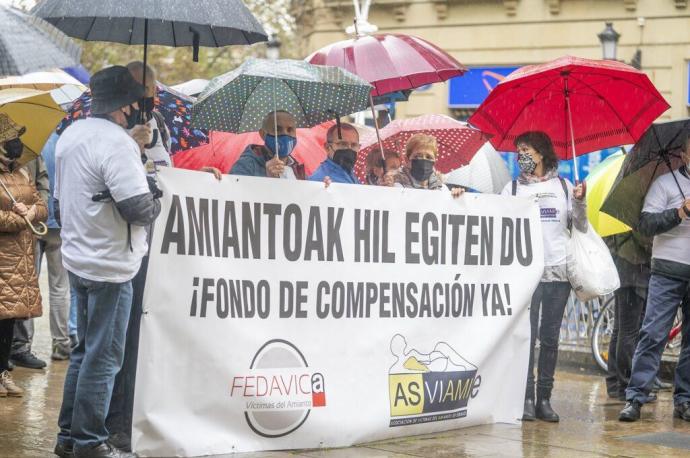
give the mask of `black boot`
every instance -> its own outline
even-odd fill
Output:
[[[525,421],[535,421],[536,417],[535,416],[535,406],[533,398],[525,398],[524,405],[522,420]]]
[[[557,413],[551,407],[549,398],[538,398],[536,408],[536,418],[548,422],[559,422],[560,419]]]

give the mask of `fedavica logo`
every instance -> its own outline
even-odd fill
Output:
[[[396,361],[389,371],[389,392],[391,416],[390,427],[449,420],[466,417],[469,399],[477,396],[481,383],[481,376],[477,375],[478,368],[466,360],[448,344],[444,342],[438,342],[430,352],[425,353],[409,347],[405,338],[397,333],[391,340],[390,349]]]
[[[285,436],[297,430],[307,420],[312,408],[326,407],[325,380],[322,374],[310,368],[304,356],[296,346],[286,340],[276,339],[267,342],[257,351],[247,373],[233,376],[230,396],[243,398],[245,409],[244,413],[248,426],[257,434],[264,437],[275,438]]]

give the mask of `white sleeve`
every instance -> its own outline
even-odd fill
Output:
[[[101,165],[101,172],[106,185],[112,197],[115,202],[120,202],[126,199],[149,192],[145,171],[140,159],[140,155],[132,141],[114,145],[110,152],[106,157]]]
[[[655,180],[650,187],[646,195],[642,211],[650,213],[659,213],[667,210],[669,200],[665,190],[665,187],[663,181],[667,175],[663,175]]]

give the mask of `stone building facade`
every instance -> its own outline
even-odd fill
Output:
[[[637,49],[641,50],[641,67],[672,106],[661,119],[688,117],[690,42],[690,7],[687,0],[373,0],[368,21],[378,27],[380,32],[412,34],[428,40],[455,56],[459,61],[479,73],[463,87],[462,78],[452,84],[436,84],[426,90],[415,92],[407,103],[398,103],[397,117],[407,117],[427,113],[446,113],[464,119],[478,102],[475,92],[483,86],[495,84],[500,75],[522,65],[545,62],[567,54],[590,58],[602,58],[602,49],[597,35],[605,28],[605,22],[610,22],[621,35],[618,45],[618,59],[630,62]],[[292,6],[297,22],[299,53],[304,56],[330,43],[347,38],[344,29],[353,22],[354,8],[351,0],[294,0]]]

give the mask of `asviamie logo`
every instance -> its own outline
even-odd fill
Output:
[[[476,366],[469,362],[445,342],[438,342],[430,352],[424,353],[408,347],[406,339],[401,334],[397,334],[391,339],[390,350],[396,360],[389,370],[389,393],[391,417],[390,427],[449,420],[466,417],[469,399],[477,396],[482,382]]]
[[[308,418],[312,408],[326,407],[325,380],[323,374],[310,368],[303,354],[294,344],[282,339],[273,339],[262,345],[253,358],[248,371],[243,374],[238,374],[232,377],[230,392],[231,397],[242,397],[244,404],[244,413],[248,426],[257,434],[264,437],[273,438],[285,436],[297,430]]]

